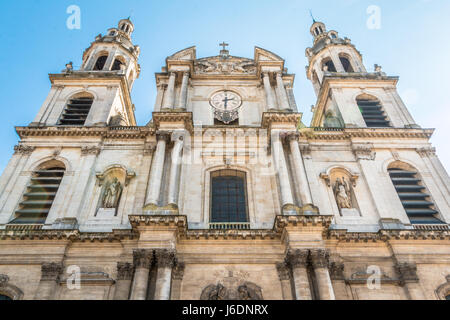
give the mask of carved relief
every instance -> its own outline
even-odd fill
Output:
[[[225,287],[222,283],[215,285],[210,285],[206,287],[203,291],[201,295],[200,300],[263,300],[263,297],[261,288],[255,284],[251,282],[246,282],[236,288],[229,288]]]
[[[25,145],[18,145],[14,147],[15,154],[25,155],[29,155],[37,148],[29,146]]]
[[[196,62],[195,66],[195,70],[197,74],[256,74],[256,66],[254,61],[249,59],[240,59],[231,57],[225,61],[218,58],[213,58],[201,59]]]
[[[376,157],[376,153],[373,149],[373,146],[370,144],[360,144],[358,145],[353,145],[353,151],[357,160],[367,160],[374,161]]]

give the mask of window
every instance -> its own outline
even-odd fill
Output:
[[[369,97],[357,97],[357,103],[360,110],[367,126],[367,127],[371,128],[376,127],[391,127],[390,121],[388,121],[381,104],[380,101],[375,98]]]
[[[233,170],[221,170],[211,174],[211,223],[247,223],[248,221],[246,182],[246,176],[245,172]]]
[[[121,60],[117,59],[115,59],[112,67],[112,70],[115,71],[121,70],[121,66],[124,64]]]
[[[94,71],[99,71],[103,70],[104,67],[106,63],[108,57],[105,55],[103,56],[101,56],[98,58],[94,67]]]
[[[57,161],[52,161],[33,173],[31,180],[16,213],[16,217],[10,224],[44,224],[52,206],[65,172],[65,168],[63,164]]]
[[[92,96],[87,94],[83,94],[79,96],[69,100],[69,102],[66,107],[59,121],[59,125],[74,126],[83,126],[85,123],[89,113],[94,100]]]
[[[340,60],[343,67],[346,73],[347,72],[354,72],[354,71],[348,58],[343,56],[340,56]]]
[[[322,64],[322,68],[323,70],[326,69],[326,71],[331,72],[336,72],[336,69],[334,64],[331,59],[327,58],[329,59],[324,60]]]
[[[395,166],[389,169],[388,170],[391,179],[408,216],[412,224],[439,224],[444,223],[435,217],[439,213],[434,208],[434,203],[431,201],[430,196],[423,185],[415,169],[408,168],[404,165],[400,166]]]
[[[9,296],[3,295],[0,294],[0,301],[12,301],[12,300]]]

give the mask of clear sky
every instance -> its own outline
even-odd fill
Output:
[[[276,53],[285,59],[290,72],[296,74],[295,94],[300,109],[304,114],[304,123],[309,124],[311,117],[310,107],[316,102],[313,89],[305,75],[305,49],[313,44],[309,30],[311,22],[309,10],[330,29],[350,38],[363,55],[366,68],[372,72],[374,63],[380,64],[388,75],[400,76],[399,91],[417,122],[423,127],[437,129],[432,140],[445,167],[450,170],[450,150],[448,146],[450,135],[450,66],[449,59],[450,1],[446,0],[223,0],[125,0],[57,0],[1,0],[0,5],[0,59],[2,103],[0,109],[0,173],[4,170],[18,140],[13,126],[28,125],[34,118],[50,89],[48,74],[60,72],[68,61],[73,61],[75,68],[80,67],[83,52],[99,33],[105,33],[108,28],[116,26],[118,21],[131,15],[136,28],[133,37],[134,43],[141,45],[141,76],[136,82],[132,96],[139,125],[145,125],[150,119],[156,96],[154,73],[160,71],[167,56],[192,45],[197,46],[197,57],[218,55],[220,42],[227,41],[232,55],[253,58],[254,46],[260,46]],[[81,29],[67,29],[66,22],[70,15],[66,11],[70,5],[77,5],[81,10]],[[366,10],[374,4],[380,8],[380,28],[367,27],[371,17]]]

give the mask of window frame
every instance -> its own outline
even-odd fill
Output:
[[[210,183],[209,192],[209,223],[250,223],[250,215],[249,198],[248,183],[247,172],[241,170],[235,169],[218,169],[220,170],[211,171],[209,175],[209,185]],[[238,177],[243,179],[243,184],[245,204],[245,211],[246,221],[242,222],[236,221],[221,221],[219,222],[213,221],[213,180],[216,178],[221,176],[226,177]],[[225,173],[227,172],[234,173],[234,175],[230,174],[226,175],[221,175],[221,173]]]

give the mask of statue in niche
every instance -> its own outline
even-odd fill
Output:
[[[105,189],[105,190],[102,201],[102,208],[111,209],[116,208],[118,207],[123,188],[117,177],[115,177],[112,181],[107,183]]]
[[[337,178],[336,181],[334,188],[334,192],[337,204],[340,210],[341,209],[351,209],[353,208],[352,204],[351,195],[351,188],[349,184],[345,179],[343,176],[341,180],[341,178]]]

